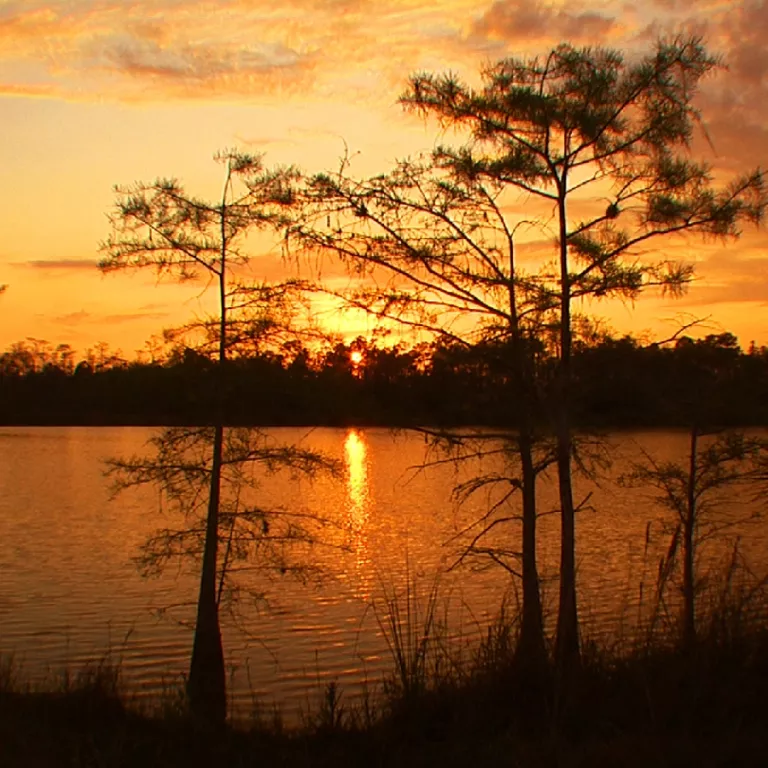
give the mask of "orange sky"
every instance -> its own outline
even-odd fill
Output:
[[[696,147],[720,174],[768,164],[768,1],[671,0],[568,2],[451,0],[434,4],[405,0],[250,0],[121,2],[117,0],[0,0],[0,282],[10,286],[0,300],[0,348],[29,336],[85,348],[103,340],[131,355],[152,335],[203,310],[202,286],[158,284],[153,274],[102,276],[96,268],[97,245],[108,233],[106,214],[113,203],[112,184],[178,176],[194,194],[216,196],[221,186],[220,168],[210,160],[217,149],[236,146],[267,153],[267,163],[295,163],[312,172],[333,167],[347,143],[359,174],[386,170],[395,159],[432,146],[438,131],[403,113],[395,102],[409,72],[454,70],[472,81],[482,63],[510,54],[539,53],[564,39],[579,44],[610,44],[630,51],[647,49],[659,33],[702,32],[712,49],[722,54],[730,69],[707,82],[698,99],[715,151],[701,139]],[[635,307],[598,305],[592,308],[622,331],[669,333],[663,322],[682,314],[711,315],[711,330],[733,330],[745,345],[752,339],[768,345],[768,232],[748,232],[739,243],[670,243],[666,251],[696,260],[698,280],[682,302],[641,299]],[[277,278],[283,270],[278,249],[255,253],[255,274]]]

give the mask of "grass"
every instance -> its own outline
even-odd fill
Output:
[[[761,583],[726,574],[723,581],[712,580],[712,598],[701,601],[699,640],[693,648],[680,649],[674,624],[623,641],[585,642],[583,667],[558,708],[532,708],[526,675],[515,663],[516,627],[510,612],[503,609],[473,652],[460,663],[447,656],[445,623],[437,620],[438,593],[436,583],[420,595],[413,584],[398,593],[390,591],[375,609],[393,658],[392,675],[378,696],[348,701],[337,682],[325,683],[319,706],[299,729],[287,730],[277,715],[213,732],[187,718],[179,698],[150,710],[138,708],[121,690],[119,670],[106,662],[74,676],[64,676],[45,691],[24,686],[12,659],[0,660],[0,766],[186,766],[342,766],[492,765],[573,767],[580,766],[765,766],[768,749],[768,603]],[[544,698],[551,702],[554,692],[546,690]]]
[[[429,683],[441,677],[442,662],[445,655],[439,651],[445,646],[439,642],[444,636],[445,625],[438,620],[439,594],[439,578],[435,577],[425,596],[420,595],[417,582],[407,570],[404,588],[400,591],[382,586],[383,595],[381,599],[372,603],[375,618],[386,644],[394,665],[393,673],[386,682],[390,699],[410,699],[425,691]]]

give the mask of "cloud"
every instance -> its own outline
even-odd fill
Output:
[[[78,325],[87,322],[93,322],[93,316],[89,313],[83,310],[69,313],[53,318],[53,323],[64,325]]]
[[[17,83],[0,82],[0,97],[47,98],[51,98],[61,95],[61,91],[55,86],[51,84]]]
[[[508,41],[555,40],[565,39],[571,41],[596,40],[612,31],[617,24],[616,19],[593,11],[569,10],[565,8],[557,8],[539,3],[534,0],[497,0],[490,7],[475,23],[472,31],[475,36]]]
[[[759,87],[764,93],[768,85],[768,0],[746,0],[736,5],[723,21],[723,29],[730,45],[729,62],[732,72],[746,84]]]
[[[0,39],[7,42],[22,41],[26,39],[33,39],[39,35],[62,30],[62,21],[58,13],[55,9],[44,4],[34,7],[18,2],[11,2],[5,4],[0,10]]]
[[[694,14],[686,17],[668,19],[656,18],[637,31],[632,39],[632,43],[639,43],[646,49],[659,39],[678,35],[687,37],[694,36],[706,39],[710,37],[712,26],[712,20],[708,17]]]
[[[294,50],[278,43],[257,43],[249,47],[232,50],[221,47],[203,44],[185,44],[177,46],[162,45],[153,39],[126,36],[99,43],[101,66],[134,77],[142,77],[196,80],[219,79],[234,76],[272,74],[279,70],[301,67],[307,58]]]
[[[97,320],[98,323],[109,324],[113,325],[142,320],[160,320],[169,317],[171,313],[167,312],[138,312],[134,313],[111,314],[100,316]]]
[[[720,106],[708,109],[704,112],[704,123],[709,137],[712,143],[712,147],[705,147],[703,136],[699,140],[701,153],[715,168],[725,168],[737,172],[760,165],[764,167],[768,145],[768,125],[751,121],[739,109]]]
[[[69,326],[92,325],[116,325],[145,320],[161,320],[170,316],[170,312],[144,311],[124,313],[102,314],[81,310],[51,318],[54,324]]]
[[[83,53],[79,68],[97,80],[102,80],[101,90],[113,88],[121,97],[129,100],[173,97],[197,100],[235,96],[291,93],[311,87],[318,56],[310,44],[299,50],[278,40],[260,39],[257,31],[245,44],[233,39],[204,38],[191,42],[183,35],[165,38],[150,27],[134,27],[130,33],[119,33],[101,36],[90,42]]]
[[[242,145],[261,149],[278,146],[296,146],[297,142],[284,136],[256,136],[250,137],[239,134],[235,134],[235,138],[240,146]]]
[[[23,262],[17,262],[13,263],[14,266],[23,267],[37,270],[56,271],[95,271],[98,265],[98,261],[94,259],[44,259],[42,260],[31,260]]]
[[[667,11],[674,11],[681,10],[685,11],[694,10],[703,10],[722,5],[721,0],[652,0],[653,5],[657,6]]]
[[[476,0],[452,0],[447,4],[428,4],[418,0],[383,0],[372,5],[368,0],[287,0],[279,5],[262,0],[221,0],[217,4],[177,0],[156,0],[150,5],[109,0],[70,0],[66,4],[43,0],[25,0],[0,7],[0,81],[16,82],[1,69],[4,62],[14,74],[21,70],[25,80],[50,87],[51,91],[19,89],[15,95],[45,95],[70,101],[105,100],[133,103],[169,99],[205,101],[307,94],[314,99],[328,98],[391,104],[409,71],[422,68],[442,68],[469,56],[476,65],[477,41],[467,46],[465,33],[477,11]]]
[[[167,96],[194,99],[261,93],[282,93],[309,85],[316,62],[316,48],[310,34],[293,35],[285,19],[275,18],[268,3],[241,4],[231,0],[212,8],[185,0],[163,0],[148,7],[109,0],[75,1],[63,5],[32,0],[27,3],[10,3],[0,8],[0,62],[15,74],[22,71],[23,78],[3,77],[7,84],[0,87],[0,95],[57,97],[71,99],[153,100]],[[287,37],[300,39],[299,47],[288,42]]]
[[[270,135],[260,135],[250,136],[243,134],[234,134],[239,143],[247,146],[261,148],[281,145],[288,146],[299,146],[303,141],[330,138],[338,141],[341,148],[344,144],[344,137],[342,131],[325,128],[319,124],[311,127],[292,126],[283,132]]]
[[[768,257],[764,248],[756,248],[757,255],[745,256],[721,250],[696,265],[697,280],[693,284],[688,294],[677,303],[692,306],[726,303],[759,303],[768,306]]]
[[[714,14],[710,20],[708,37],[711,41],[711,50],[721,53],[727,70],[722,70],[715,76],[704,80],[697,101],[702,113],[705,127],[712,140],[714,152],[700,139],[696,148],[716,167],[734,171],[765,164],[768,145],[768,0],[746,0],[729,6],[728,13]]]

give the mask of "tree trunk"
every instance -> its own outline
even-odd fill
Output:
[[[569,676],[572,669],[580,665],[580,657],[575,568],[575,510],[573,500],[571,465],[572,442],[570,419],[571,358],[572,342],[570,303],[570,279],[568,267],[565,197],[567,188],[567,178],[565,170],[559,184],[558,206],[560,249],[560,360],[557,385],[557,460],[561,524],[560,589],[555,652],[555,658],[558,674],[561,679]]]
[[[522,468],[522,487],[523,509],[522,532],[522,591],[523,597],[521,627],[516,659],[534,672],[534,678],[539,678],[546,670],[546,649],[544,641],[540,585],[536,557],[536,532],[537,516],[535,488],[536,478],[532,455],[531,436],[526,432],[521,432],[519,439],[519,450]]]
[[[522,336],[517,304],[517,280],[514,242],[511,233],[508,237],[509,259],[509,300],[513,379],[516,391],[522,395],[522,409],[518,403],[515,408],[518,431],[518,452],[521,459],[523,512],[522,531],[522,587],[523,599],[520,635],[515,657],[520,665],[531,670],[534,685],[539,684],[546,671],[546,650],[544,640],[539,576],[537,568],[536,535],[537,512],[535,487],[537,478],[533,458],[533,410],[536,404],[536,397],[533,366]]]
[[[218,275],[219,309],[219,342],[216,391],[214,408],[216,416],[205,539],[195,634],[187,689],[190,708],[193,714],[213,725],[223,724],[226,719],[226,680],[218,606],[217,583],[217,567],[219,536],[219,516],[224,434],[223,392],[224,368],[227,357],[227,323],[226,278],[227,261],[226,202],[231,175],[231,165],[228,170],[221,202],[221,220],[220,269]]]
[[[580,664],[580,653],[575,575],[575,517],[572,492],[570,459],[571,455],[571,447],[570,434],[561,426],[558,436],[557,460],[561,516],[560,589],[555,651],[555,656],[558,673],[562,676],[568,676],[571,670]]]
[[[689,474],[688,480],[686,516],[683,527],[683,598],[684,602],[683,615],[683,646],[687,649],[693,648],[696,638],[695,610],[694,551],[694,536],[696,516],[696,489],[698,428],[694,425],[691,430],[690,439]]]
[[[220,423],[215,426],[209,501],[194,641],[187,688],[190,709],[194,715],[212,724],[222,724],[226,718],[226,682],[216,589],[217,577],[218,528],[223,441],[223,428]]]

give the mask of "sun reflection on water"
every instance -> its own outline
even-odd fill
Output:
[[[344,447],[345,453],[347,480],[347,491],[350,521],[356,530],[364,527],[369,513],[368,468],[368,452],[365,440],[355,429],[351,429],[347,434]]]
[[[348,522],[352,539],[352,550],[355,556],[355,567],[363,592],[367,592],[367,582],[370,576],[370,560],[368,550],[367,525],[370,513],[370,500],[368,470],[368,447],[363,435],[355,429],[350,429],[347,434],[344,445],[347,493]]]

